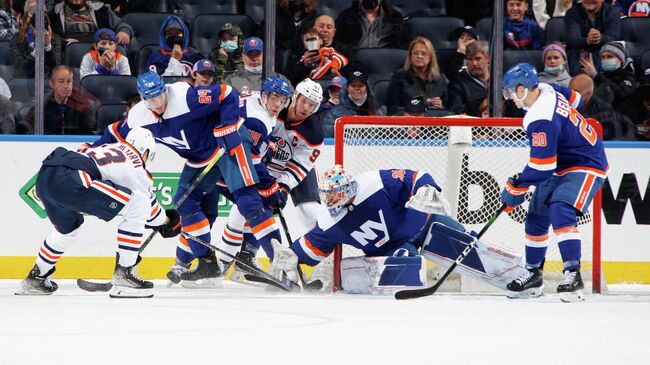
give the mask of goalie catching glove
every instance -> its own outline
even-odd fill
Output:
[[[275,239],[271,239],[271,242],[273,250],[273,259],[271,265],[271,275],[284,283],[285,277],[295,284],[298,280],[298,273],[297,269],[298,261],[298,256],[289,248],[281,245],[280,242]]]
[[[448,202],[441,193],[441,189],[437,186],[425,185],[417,189],[415,196],[414,194],[405,205],[406,208],[412,209],[429,214],[433,214],[449,216],[451,212],[450,206]]]
[[[177,210],[173,209],[169,209],[165,211],[167,218],[167,222],[157,227],[157,229],[161,235],[161,236],[165,238],[169,238],[177,236],[181,233],[181,218]]]

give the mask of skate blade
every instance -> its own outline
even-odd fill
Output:
[[[232,276],[230,278],[231,281],[246,285],[257,287],[264,287],[269,286],[263,283],[259,282],[250,281],[245,278],[245,275],[249,275],[249,274],[242,272],[234,272]]]
[[[223,288],[223,283],[222,278],[208,278],[204,279],[200,279],[195,281],[191,281],[185,280],[181,281],[181,287],[189,289],[212,289]]]
[[[584,295],[582,290],[578,290],[574,292],[564,292],[558,293],[561,301],[567,303],[584,301],[585,299]]]
[[[521,292],[507,291],[506,296],[511,299],[524,299],[535,298],[540,297],[544,295],[543,288],[543,286],[542,286],[538,288],[533,288],[522,291]]]
[[[109,298],[152,298],[154,295],[153,288],[149,289],[137,289],[129,287],[121,286],[116,286],[114,285],[109,293]]]
[[[32,296],[38,296],[51,295],[54,293],[52,292],[43,292],[38,290],[32,289],[26,289],[21,287],[13,294],[17,295]]]

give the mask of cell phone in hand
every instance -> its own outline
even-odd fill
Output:
[[[318,38],[314,37],[310,37],[305,40],[307,45],[307,50],[310,51],[317,51],[319,48],[318,42]]]
[[[580,53],[580,58],[583,59],[589,59],[590,55],[590,53],[588,51],[584,51]]]
[[[103,56],[104,52],[105,54],[106,49],[104,48],[98,48],[98,52],[99,56]]]

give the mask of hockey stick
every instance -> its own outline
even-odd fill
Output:
[[[505,205],[501,205],[484,226],[473,241],[472,240],[456,259],[443,275],[433,286],[420,289],[402,290],[395,293],[395,299],[400,300],[417,298],[431,295],[435,293],[453,271],[476,246],[476,242],[483,236],[488,229],[496,220],[506,207]]]
[[[311,282],[307,283],[304,277],[304,274],[299,263],[297,269],[300,281],[303,288],[307,290],[313,291],[317,291],[322,289],[323,285],[322,281],[317,279]],[[293,242],[290,235],[287,224],[281,209],[278,209],[279,218],[287,240],[290,246]]]
[[[181,232],[181,235],[187,239],[190,240],[190,239],[206,247],[227,257],[245,267],[252,272],[255,272],[260,279],[263,279],[257,281],[260,282],[265,283],[289,292],[291,290],[284,285],[274,277],[267,273],[249,264],[245,261],[241,260],[237,257],[207,242],[200,238],[184,232]]]
[[[224,148],[219,147],[219,149],[214,157],[210,162],[194,180],[188,189],[178,200],[174,205],[172,209],[177,209],[189,196],[192,192],[216,164],[219,159],[226,153]],[[107,292],[112,288],[112,284],[110,282],[106,283],[100,283],[88,281],[81,279],[77,279],[77,284],[79,288],[91,292]],[[156,235],[157,230],[153,230],[143,243],[139,249],[138,255],[140,255]]]

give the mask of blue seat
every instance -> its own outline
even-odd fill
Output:
[[[245,37],[250,36],[255,26],[251,18],[246,15],[220,14],[204,14],[196,17],[193,22],[191,34],[191,43],[199,50],[202,55],[209,55],[214,48],[218,46],[218,32],[225,23],[231,23],[239,25]]]
[[[135,56],[142,46],[149,44],[160,44],[160,29],[165,19],[172,14],[166,13],[139,13],[136,12],[127,14],[123,17],[123,21],[129,24],[134,29],[134,34],[129,45],[129,59],[135,59]]]
[[[415,17],[407,20],[407,23],[410,30],[411,37],[414,38],[417,36],[423,36],[429,39],[433,44],[436,49],[449,49],[457,47],[457,39],[454,33],[457,28],[464,26],[464,20],[452,17]]]
[[[84,89],[96,97],[103,104],[112,104],[127,103],[132,96],[138,94],[136,83],[137,82],[137,78],[133,76],[119,75],[90,75],[81,79],[81,88]]]
[[[237,0],[174,0],[175,6],[176,9],[169,9],[169,11],[176,11],[181,14],[183,19],[188,25],[192,23],[196,17],[202,14],[237,14]]]
[[[401,13],[403,17],[430,16],[441,16],[446,14],[445,0],[386,0],[385,2]]]

